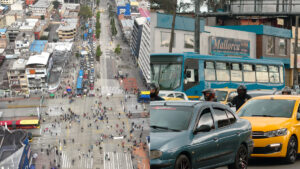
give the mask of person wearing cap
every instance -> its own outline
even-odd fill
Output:
[[[210,88],[206,89],[205,88],[202,92],[203,96],[204,96],[204,100],[207,101],[217,101],[215,95],[215,90]]]
[[[292,91],[290,90],[292,89],[286,86],[282,91],[282,95],[291,95]]]
[[[247,90],[246,86],[242,85],[240,85],[237,89],[237,91],[238,95],[234,97],[231,103],[233,104],[231,105],[236,105],[236,110],[237,110],[246,102],[250,99],[251,99],[251,96],[247,94]]]
[[[151,84],[150,85],[150,101],[163,101],[164,99],[158,95],[159,93],[159,86],[154,83],[153,83]]]

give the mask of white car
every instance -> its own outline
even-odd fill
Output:
[[[167,91],[161,90],[158,95],[161,97],[166,98],[176,98],[176,100],[179,99],[185,100],[189,100],[186,94],[182,92],[176,91]]]

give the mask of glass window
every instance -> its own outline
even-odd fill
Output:
[[[293,100],[280,100],[276,99],[272,100],[271,99],[267,99],[261,100],[263,99],[259,99],[255,100],[251,100],[246,103],[241,109],[238,114],[241,117],[253,117],[257,116],[260,117],[281,117],[290,118],[292,115],[295,103],[295,101]]]
[[[218,128],[224,127],[230,125],[230,122],[226,114],[225,110],[223,110],[218,108],[214,108],[214,110],[216,117],[217,125],[218,123]]]
[[[214,122],[212,116],[212,115],[209,108],[203,110],[197,126],[198,127],[200,127],[202,125],[206,125],[210,126],[213,130],[214,126]]]
[[[257,82],[269,82],[268,74],[268,70],[267,66],[263,65],[256,65],[256,72]]]
[[[275,38],[271,36],[268,36],[267,39],[267,54],[274,54],[275,52]]]
[[[214,62],[205,62],[205,80],[216,80],[215,73],[215,71]]]
[[[184,36],[184,48],[192,48],[193,50],[194,46],[194,35],[190,35],[186,34]]]
[[[174,95],[172,94],[170,94],[166,97],[174,97]]]
[[[157,82],[162,90],[173,90],[179,87],[180,86],[181,78],[181,65],[179,64],[165,64],[153,65],[153,64],[151,65],[152,81]]]
[[[229,81],[230,79],[228,66],[227,65],[229,64],[222,62],[216,62],[216,66],[217,70],[216,69],[217,80],[220,81]]]
[[[169,32],[161,32],[161,47],[169,47],[170,39],[171,37],[171,33]],[[174,32],[174,36],[173,45],[172,47],[175,47],[175,37],[176,37]]]
[[[226,113],[228,117],[231,124],[235,122],[236,120],[235,116],[230,112],[228,111],[226,111]]]
[[[225,101],[228,93],[227,91],[221,91],[217,90],[216,93],[216,97],[218,102],[221,101]]]
[[[249,64],[243,64],[243,68],[244,72],[243,70],[244,81],[247,82],[255,82],[256,80],[255,76],[255,72],[253,68],[253,65]]]
[[[285,39],[279,39],[279,54],[282,55],[287,55],[287,40]]]
[[[242,73],[241,69],[240,64],[236,63],[232,63],[231,77],[231,81],[234,81],[238,82],[242,81]]]
[[[300,54],[300,44],[298,42],[297,54]],[[294,54],[294,45],[296,44],[292,43],[292,49],[291,53]]]
[[[284,83],[283,72],[283,68],[284,67],[280,66],[280,82],[283,83]]]
[[[185,99],[184,94],[180,93],[175,93],[176,98],[178,98]]]
[[[277,66],[269,66],[269,78],[271,83],[279,83],[280,82],[279,75],[279,70]]]

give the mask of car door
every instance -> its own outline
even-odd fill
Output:
[[[218,157],[215,162],[221,163],[222,162],[227,161],[233,158],[234,157],[237,146],[239,143],[240,130],[236,121],[235,117],[232,113],[232,111],[230,111],[222,107],[214,106],[213,109],[213,114],[217,125],[216,130],[217,135],[218,133],[219,142],[218,140],[219,146],[218,153]]]
[[[200,115],[196,121],[194,129],[198,126],[205,124],[209,125],[212,129],[211,130],[207,132],[203,132],[193,133],[193,136],[191,144],[191,150],[193,158],[192,160],[193,168],[197,168],[211,165],[213,160],[216,155],[216,151],[218,147],[217,142],[218,144],[218,136],[215,132],[215,124],[211,111],[210,107],[205,107],[200,111]]]

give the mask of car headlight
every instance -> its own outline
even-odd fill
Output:
[[[270,137],[283,136],[287,134],[287,128],[283,128],[281,129],[275,130],[266,132],[263,134],[267,137]]]
[[[162,152],[158,150],[151,150],[150,155],[150,159],[156,159],[161,157],[162,156]]]

